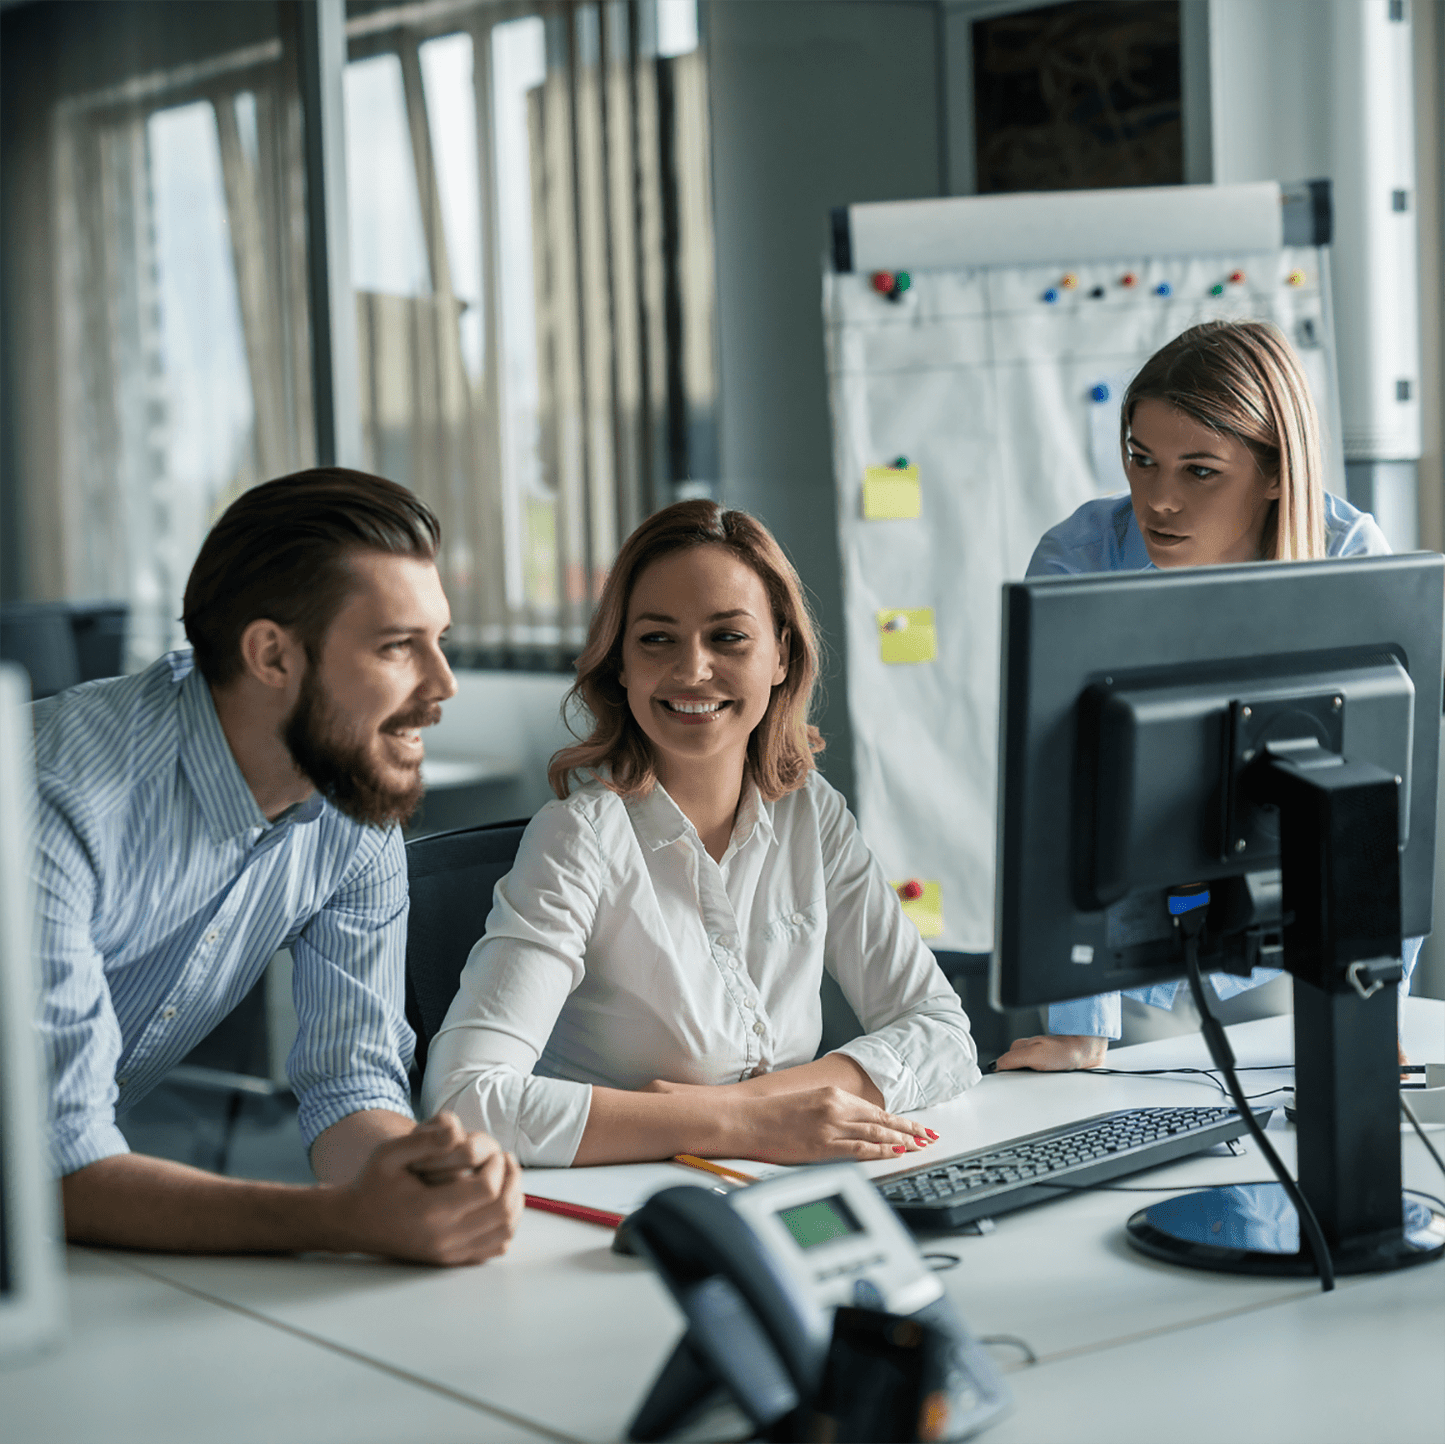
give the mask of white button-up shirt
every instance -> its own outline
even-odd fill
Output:
[[[890,1112],[912,1110],[952,1097],[980,1078],[966,1014],[864,842],[840,794],[814,771],[804,787],[770,804],[748,783],[728,848],[719,863],[708,855],[694,827],[659,784],[647,796],[624,799],[595,782],[541,809],[525,832],[513,870],[498,884],[484,936],[471,951],[456,997],[430,1049],[423,1090],[425,1109],[451,1108],[467,1127],[488,1131],[528,1166],[570,1165],[585,1131],[593,1084],[632,1090],[656,1079],[699,1084],[729,1083],[813,1060],[821,1038],[820,982],[826,966],[868,1032],[837,1050],[855,1059],[877,1085]]]

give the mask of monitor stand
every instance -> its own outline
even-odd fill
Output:
[[[1400,916],[1398,779],[1367,763],[1350,762],[1311,739],[1266,747],[1245,781],[1254,800],[1279,807],[1285,967],[1293,974],[1297,1129],[1297,1185],[1316,1216],[1338,1274],[1379,1273],[1437,1259],[1445,1253],[1445,1214],[1402,1190],[1397,1038]],[[1175,1197],[1137,1212],[1126,1225],[1129,1241],[1144,1253],[1179,1264],[1234,1273],[1310,1276],[1318,1272],[1307,1244],[1302,1250],[1299,1215],[1281,1185],[1273,1183],[1211,1189]],[[1393,946],[1394,957],[1370,957]]]
[[[1298,978],[1294,980],[1298,1181],[1323,1230],[1338,1275],[1381,1272],[1426,1262],[1445,1255],[1445,1216],[1418,1196],[1402,1195],[1398,1089],[1396,984],[1387,984],[1367,1000],[1354,993],[1328,993]],[[1317,1270],[1307,1246],[1302,1250],[1298,1215],[1278,1182],[1211,1189],[1175,1196],[1137,1212],[1126,1225],[1129,1242],[1140,1251],[1168,1262],[1223,1272],[1281,1276],[1313,1276]]]

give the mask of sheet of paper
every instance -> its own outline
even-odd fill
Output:
[[[931,608],[904,610],[884,610],[877,613],[881,660],[886,664],[922,663],[934,660],[937,650],[934,614]]]
[[[921,881],[922,891],[917,898],[909,898],[900,893],[900,902],[904,913],[917,927],[923,939],[941,935],[943,931],[943,914],[940,882],[936,880]],[[891,884],[896,891],[905,886],[909,880],[897,880]]]
[[[863,485],[864,519],[873,520],[907,519],[919,517],[921,513],[921,490],[918,465],[914,464],[901,468],[872,466],[865,469]]]
[[[626,1215],[641,1207],[652,1195],[666,1188],[684,1184],[714,1187],[725,1193],[734,1186],[723,1178],[679,1164],[664,1162],[572,1168],[528,1168],[523,1171],[523,1191],[532,1195]],[[759,1179],[787,1171],[782,1167],[746,1160],[718,1160],[726,1165]]]

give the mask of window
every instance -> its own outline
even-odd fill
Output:
[[[462,662],[564,665],[581,645],[591,610],[621,539],[653,508],[716,480],[714,299],[705,78],[693,0],[630,5],[615,1],[526,9],[460,5],[434,20],[432,7],[353,10],[346,89],[353,272],[358,308],[358,367],[367,465],[415,488],[441,515],[446,541],[441,563]]]
[[[540,4],[447,0],[388,5],[352,0],[344,81],[350,267],[357,311],[356,379],[365,466],[411,486],[439,512],[445,534],[440,566],[453,608],[457,660],[464,665],[570,666],[621,538],[655,507],[716,482],[714,291],[706,86],[695,0],[619,0]],[[46,118],[27,142],[53,181],[26,194],[29,265],[46,272],[53,302],[8,326],[10,355],[39,354],[53,383],[19,419],[24,527],[37,540],[23,595],[128,600],[132,668],[179,643],[183,583],[208,525],[248,485],[314,463],[303,136],[294,39],[284,28],[225,48],[214,37],[277,22],[270,7],[153,5],[127,0],[109,41],[77,36],[60,7],[46,13],[57,55],[89,49],[76,89],[46,95]],[[143,20],[144,44],[119,45],[116,37]],[[108,66],[114,82],[98,90],[92,75]]]

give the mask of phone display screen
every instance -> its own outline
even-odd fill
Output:
[[[835,1239],[864,1231],[841,1195],[833,1195],[779,1211],[777,1216],[801,1248],[808,1249]]]

